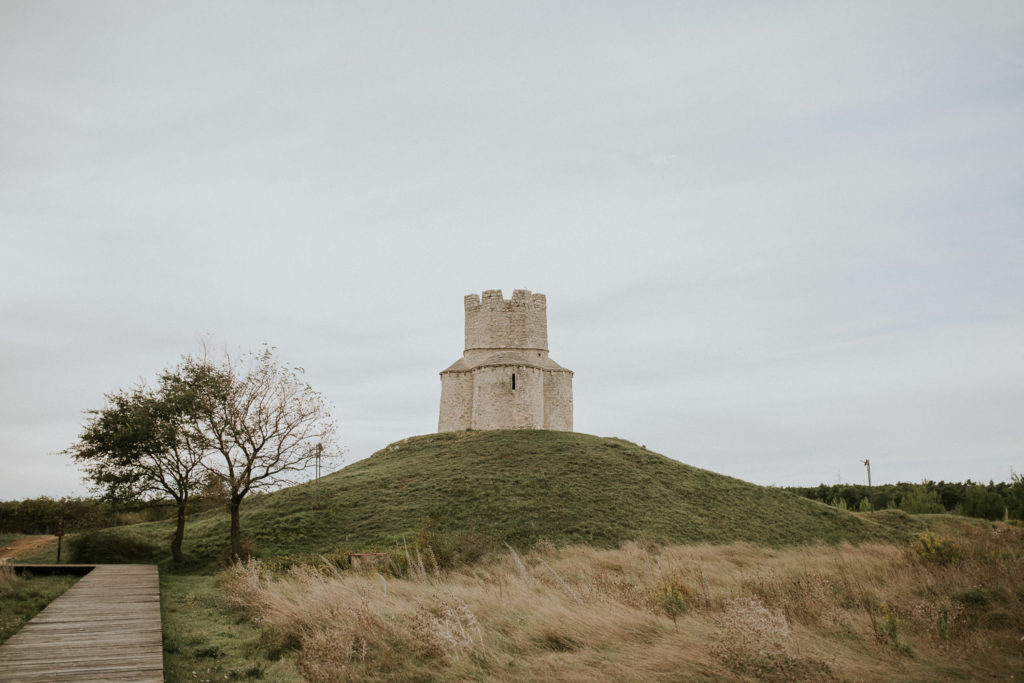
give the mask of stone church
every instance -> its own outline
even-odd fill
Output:
[[[515,289],[510,300],[504,300],[501,290],[489,290],[480,295],[472,294],[465,296],[465,349],[462,357],[440,374],[442,386],[440,406],[439,431],[510,429],[537,429],[573,431],[572,371],[563,368],[548,357],[546,295]]]

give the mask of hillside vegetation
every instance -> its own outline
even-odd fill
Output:
[[[327,572],[305,565],[281,573],[258,561],[236,565],[220,575],[219,584],[232,605],[263,631],[265,648],[282,651],[308,681],[410,681],[435,680],[552,681],[616,680],[857,681],[1011,680],[1024,669],[1020,638],[1024,624],[1024,586],[1022,582],[1024,534],[1019,526],[947,518],[940,521],[953,536],[923,533],[911,544],[878,543],[792,546],[778,549],[743,544],[668,546],[628,543],[617,549],[536,545],[524,555],[506,551],[470,567],[441,570],[413,563],[403,577],[356,572]]]
[[[243,508],[242,527],[257,555],[264,556],[385,548],[457,538],[460,542],[526,548],[542,538],[557,545],[582,543],[599,547],[616,547],[625,541],[643,539],[660,543],[717,543],[746,542],[774,546],[819,541],[832,542],[892,538],[904,532],[776,489],[762,487],[683,464],[624,440],[574,433],[520,430],[448,433],[411,437],[319,480],[253,498]],[[226,552],[229,519],[221,512],[209,512],[189,519],[184,547],[193,567],[211,565]],[[172,528],[166,523],[140,524],[125,530],[162,547]]]

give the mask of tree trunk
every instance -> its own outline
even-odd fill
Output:
[[[177,507],[177,523],[175,532],[171,546],[172,557],[174,562],[179,563],[184,561],[184,556],[181,550],[184,532],[186,515],[186,501],[179,501]]]
[[[242,545],[239,514],[241,499],[232,497],[229,504],[230,516],[230,535],[232,559],[238,561],[247,559],[247,553]]]

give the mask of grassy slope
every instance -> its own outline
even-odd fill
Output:
[[[271,658],[259,629],[223,607],[223,598],[212,576],[173,576],[161,575],[161,611],[163,628],[165,681],[252,680],[257,679],[270,683],[300,680],[291,656]]]
[[[743,541],[766,545],[892,537],[899,531],[782,491],[755,485],[686,465],[622,440],[574,433],[535,431],[490,431],[437,434],[407,438],[320,480],[318,507],[314,482],[251,498],[243,505],[243,529],[261,556],[391,546],[405,538],[411,542],[427,515],[436,520],[440,530],[460,532],[474,527],[491,539],[523,547],[543,537],[557,544],[580,543],[609,547],[637,538],[676,543]],[[227,515],[217,512],[191,517],[186,533],[185,551],[204,566],[224,552],[228,531]],[[167,522],[133,526],[136,531],[164,544],[171,528]]]

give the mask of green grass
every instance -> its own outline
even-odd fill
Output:
[[[557,544],[582,543],[609,548],[637,538],[663,543],[729,543],[739,541],[775,546],[820,541],[832,542],[898,538],[907,532],[891,524],[875,524],[869,517],[845,512],[777,489],[762,487],[683,464],[623,440],[575,433],[519,430],[435,434],[405,439],[320,480],[319,487],[313,482],[250,498],[243,505],[242,526],[259,556],[385,548],[414,539],[428,516],[442,533],[464,534],[471,530],[496,542],[523,548],[543,538]],[[175,571],[206,572],[216,567],[227,548],[228,516],[220,510],[190,517],[183,551],[193,559]],[[133,526],[132,531],[159,543],[165,557],[172,524],[160,522]]]
[[[15,556],[9,559],[9,562],[23,564],[52,564],[56,563],[57,549],[57,539],[54,538],[35,550]],[[62,545],[61,560],[62,565],[68,562],[68,556],[67,539],[70,537],[65,537]]]
[[[0,583],[0,643],[4,642],[51,602],[62,594],[78,580],[79,576],[59,575],[50,576],[30,576],[4,577]]]
[[[4,547],[11,544],[16,540],[23,537],[23,534],[9,533],[0,533],[0,547]]]
[[[202,681],[253,680],[290,682],[300,679],[290,655],[273,660],[269,656],[259,631],[243,617],[233,614],[223,606],[221,594],[211,576],[176,576],[162,575],[160,588],[164,649],[164,675],[166,681]]]

